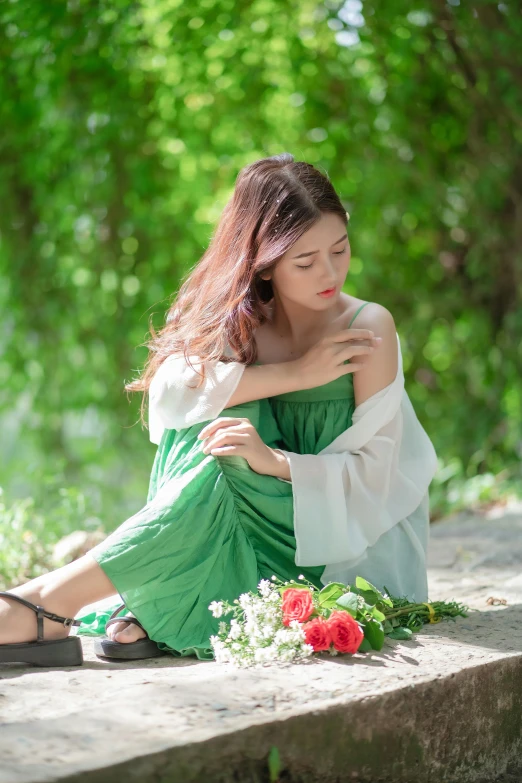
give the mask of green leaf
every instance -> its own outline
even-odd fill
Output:
[[[270,751],[268,759],[268,763],[270,779],[270,783],[275,783],[278,779],[281,766],[280,756],[278,748],[275,746],[273,746]]]
[[[373,649],[371,644],[367,638],[364,638],[361,643],[361,644],[358,649],[357,652],[368,652],[372,650]]]
[[[391,599],[385,597],[372,583],[360,576],[356,576],[356,586],[361,592],[361,593],[367,602],[373,605],[379,601],[384,603],[391,607],[393,606]]]
[[[361,596],[365,601],[367,608],[371,609],[379,600],[378,596],[374,593],[357,587],[352,587],[352,591],[357,594]]]
[[[336,604],[343,608],[343,609],[347,611],[354,617],[356,617],[358,609],[358,595],[350,591],[342,595],[337,599]]]
[[[333,582],[325,586],[319,593],[318,599],[320,606],[330,608],[336,603],[338,598],[343,595],[344,591],[346,591],[346,585],[341,583]]]
[[[398,627],[394,629],[388,634],[389,638],[400,640],[409,640],[412,636],[412,632],[409,628],[403,627]]]
[[[376,619],[380,621],[384,621],[385,620],[385,616],[375,605],[371,610],[371,615]]]
[[[373,650],[374,649],[378,651],[382,649],[384,642],[384,631],[381,623],[373,618],[370,618],[366,623],[364,627],[364,635],[371,645]]]

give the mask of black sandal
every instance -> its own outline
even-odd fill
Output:
[[[160,650],[156,643],[148,637],[131,643],[124,643],[116,642],[108,637],[104,637],[100,639],[95,639],[94,646],[95,653],[98,657],[107,658],[131,660],[142,659],[157,657],[167,654],[165,651]],[[106,629],[112,624],[119,622],[129,622],[135,624],[146,632],[141,623],[135,617],[129,616],[116,617],[116,615],[121,611],[127,607],[123,603],[113,612],[106,624]]]
[[[71,618],[65,618],[47,611],[42,607],[36,605],[9,592],[0,592],[0,597],[10,598],[32,609],[37,615],[37,642],[13,643],[0,645],[0,663],[28,663],[40,666],[51,667],[57,666],[61,667],[82,665],[83,661],[83,655],[81,641],[77,636],[70,636],[63,639],[45,641],[43,632],[44,618],[63,623],[64,627],[81,626],[82,622]]]

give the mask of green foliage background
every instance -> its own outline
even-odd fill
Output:
[[[516,3],[375,1],[201,0],[195,4],[172,0],[71,0],[67,2],[11,0],[0,5],[0,316],[3,339],[0,351],[1,480],[6,496],[0,512],[0,577],[17,580],[45,566],[44,552],[63,534],[79,528],[111,530],[143,505],[155,448],[138,421],[138,395],[129,400],[122,387],[145,362],[149,315],[159,327],[182,277],[200,259],[241,166],[285,150],[326,170],[350,214],[351,267],[345,291],[385,305],[394,315],[402,346],[407,387],[411,400],[440,457],[440,470],[432,486],[433,517],[459,505],[502,497],[506,486],[520,486],[521,418],[522,77],[522,19]],[[32,550],[22,563],[20,551]]]

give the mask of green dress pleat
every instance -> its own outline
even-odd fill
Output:
[[[324,566],[306,567],[296,565],[292,485],[277,478],[255,473],[244,458],[236,455],[218,456],[203,453],[198,434],[208,422],[202,422],[185,429],[164,431],[154,459],[146,504],[90,552],[113,584],[122,601],[106,601],[88,607],[76,616],[84,623],[79,629],[78,634],[95,635],[104,633],[106,621],[115,607],[123,602],[159,647],[175,656],[195,655],[202,660],[213,660],[209,637],[217,632],[221,619],[213,617],[208,607],[211,602],[223,599],[231,602],[243,592],[256,590],[260,579],[269,579],[274,574],[283,580],[296,579],[301,573],[320,589]],[[282,394],[224,409],[220,416],[248,417],[268,447],[316,455],[350,425],[354,408],[353,375],[348,374],[316,388]]]

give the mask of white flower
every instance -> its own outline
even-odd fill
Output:
[[[272,586],[269,580],[263,579],[258,583],[258,589],[261,594],[264,598],[269,597],[272,591]]]
[[[232,650],[239,651],[243,650],[242,649],[242,645],[241,644],[237,642],[233,642],[231,646]]]
[[[228,629],[227,623],[225,622],[220,622],[219,625],[219,634],[222,634],[227,633]]]
[[[305,643],[301,647],[301,648],[303,655],[308,656],[313,654],[314,650],[313,646]]]
[[[264,616],[266,621],[273,624],[277,623],[280,618],[280,613],[275,607],[269,606],[266,609]]]
[[[236,639],[240,637],[242,633],[241,627],[237,620],[232,619],[230,624],[230,628],[228,636],[229,639]]]
[[[210,636],[210,640],[214,653],[216,662],[223,663],[229,662],[231,659],[230,653],[225,645],[217,636],[213,635],[214,636]]]
[[[216,662],[221,663],[227,663],[232,661],[232,657],[228,649],[225,648],[221,650],[215,650],[215,656]]]
[[[274,644],[281,645],[291,643],[292,639],[292,634],[285,628],[284,628],[277,631],[274,637]]]
[[[217,618],[222,616],[224,611],[224,607],[222,602],[212,601],[208,608],[208,609],[212,612],[213,616]]]
[[[245,610],[251,606],[252,600],[248,593],[244,593],[239,596],[238,602],[241,607],[241,608]]]
[[[271,662],[277,659],[278,655],[277,648],[272,645],[265,647],[260,647],[255,649],[254,654],[255,661],[261,663],[266,663]]]
[[[254,657],[255,661],[261,663],[266,661],[267,660],[266,655],[266,649],[268,648],[256,648],[254,652]]]

